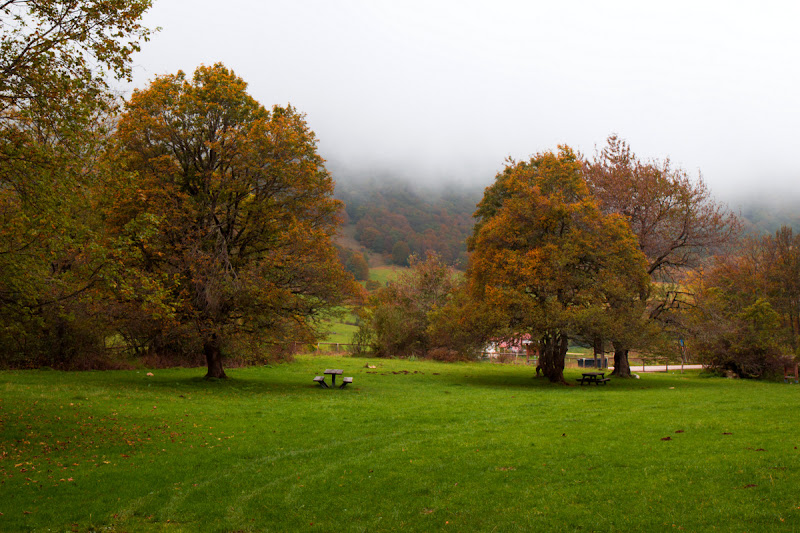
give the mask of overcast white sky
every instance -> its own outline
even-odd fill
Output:
[[[265,106],[290,103],[302,111],[319,138],[319,148],[337,178],[349,173],[393,172],[425,182],[439,180],[490,183],[508,155],[521,159],[564,143],[588,155],[613,131],[628,140],[640,158],[670,158],[695,175],[699,170],[717,196],[730,201],[742,194],[800,197],[800,2],[761,0],[757,2],[686,0],[652,1],[368,0],[226,0],[155,0],[145,23],[163,28],[135,58],[135,87],[144,87],[154,76],[221,61],[249,83],[249,92]]]

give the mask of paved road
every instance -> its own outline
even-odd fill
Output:
[[[669,365],[647,365],[645,366],[630,364],[631,372],[648,372],[681,371],[681,364]],[[690,365],[688,364],[683,366],[683,369],[702,369],[703,365]],[[609,367],[609,370],[613,370],[613,367]]]

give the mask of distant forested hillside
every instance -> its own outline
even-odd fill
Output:
[[[366,279],[367,269],[364,255],[381,258],[381,261],[406,266],[410,254],[424,255],[430,251],[435,251],[448,263],[460,269],[466,268],[466,239],[471,233],[474,221],[472,215],[483,193],[482,187],[475,185],[469,186],[461,184],[434,187],[422,186],[396,179],[350,180],[346,179],[337,183],[335,196],[346,203],[346,233],[352,246],[339,247],[343,264],[360,279]],[[740,215],[746,231],[758,234],[772,234],[785,224],[800,232],[800,203],[789,202],[779,206],[777,201],[754,200],[730,204],[731,208]]]
[[[466,267],[466,239],[472,230],[473,222],[472,215],[482,194],[481,187],[451,186],[441,186],[437,189],[420,187],[400,181],[371,181],[337,183],[336,196],[346,203],[347,222],[356,241],[368,251],[374,254],[381,254],[394,264],[406,265],[411,254],[423,256],[430,251],[435,251],[448,263],[459,268]]]
[[[773,234],[782,226],[787,226],[792,227],[795,232],[800,232],[800,203],[796,204],[792,206],[788,205],[779,206],[774,204],[760,202],[742,205],[740,213],[744,221],[746,229],[759,234]]]

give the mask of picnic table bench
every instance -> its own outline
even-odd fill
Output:
[[[344,370],[340,369],[326,369],[323,374],[329,375],[331,376],[332,384],[332,386],[336,387],[336,376],[338,375],[342,375]]]
[[[329,387],[325,380],[325,376],[315,376],[313,381],[319,384],[323,388],[330,388],[336,386],[336,376],[344,374],[342,369],[326,369],[323,374],[331,376],[331,386]],[[342,389],[353,382],[353,377],[343,377],[342,382],[339,388]]]
[[[581,378],[576,378],[576,381],[580,382],[582,387],[585,384],[590,384],[594,383],[595,385],[604,384],[610,381],[610,378],[605,378],[603,372],[587,372],[583,373]]]

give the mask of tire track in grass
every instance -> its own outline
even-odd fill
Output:
[[[169,489],[175,485],[166,485],[162,488],[134,500],[117,512],[120,519],[130,519],[145,510],[149,512],[160,501],[160,513],[178,517],[186,512],[186,503],[204,492],[218,485],[231,485],[232,480],[252,477],[254,471],[291,459],[309,458],[321,452],[349,449],[350,454],[339,453],[341,460],[335,463],[328,462],[326,467],[301,474],[307,483],[330,478],[333,472],[343,469],[346,464],[353,461],[357,457],[352,454],[353,448],[372,443],[381,443],[382,446],[370,446],[370,450],[359,456],[365,456],[395,446],[395,440],[401,437],[410,432],[398,432],[388,435],[370,435],[347,440],[335,439],[322,446],[294,449],[268,455],[249,461],[239,461],[237,465],[232,465],[221,474],[217,471],[213,477],[187,479],[179,493]],[[297,475],[296,470],[281,476],[271,476],[268,481],[228,502],[228,506],[234,512],[226,514],[226,519],[248,520],[243,513],[250,502],[277,487],[290,484]],[[293,486],[285,493],[284,500],[290,501],[292,495],[296,495],[301,487]]]
[[[295,468],[281,476],[270,475],[270,479],[228,501],[229,512],[224,517],[231,525],[246,523],[249,518],[246,514],[253,501],[273,492],[275,488],[284,487],[281,499],[286,507],[293,508],[292,502],[303,500],[303,494],[310,486],[323,484],[336,477],[338,472],[352,470],[348,465],[369,463],[369,456],[385,457],[392,455],[392,450],[398,447],[422,447],[427,443],[435,443],[442,439],[439,435],[412,429],[387,434],[369,435],[346,439],[332,439],[320,446],[293,449],[266,455],[247,461],[241,460],[227,468],[222,475],[216,474],[205,479],[192,478],[191,487],[187,484],[178,494],[165,488],[138,499],[122,512],[129,516],[135,514],[137,508],[145,508],[154,501],[165,502],[160,512],[179,518],[185,511],[186,502],[196,498],[215,486],[232,484],[233,480],[253,478],[255,472],[289,460],[299,460],[310,465],[314,470],[299,470]],[[321,468],[318,461],[308,460],[320,454],[341,458],[333,462],[328,457]],[[302,476],[304,486],[293,482],[298,475]],[[351,512],[364,513],[354,508]],[[461,422],[456,426],[466,426]],[[446,432],[450,428],[441,428]]]

